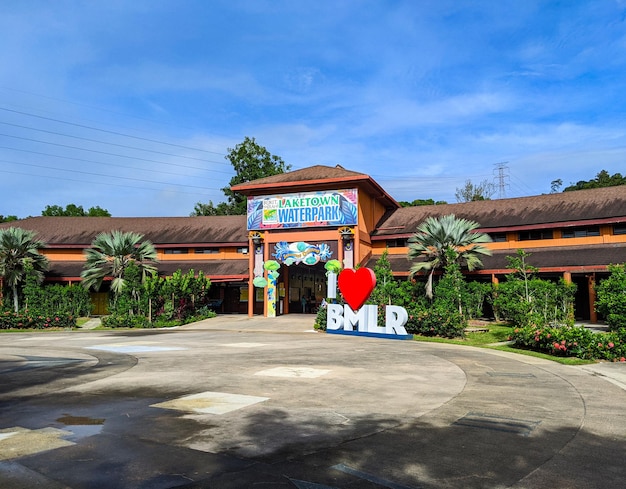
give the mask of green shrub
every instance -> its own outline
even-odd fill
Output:
[[[557,356],[568,356],[594,360],[626,361],[626,329],[621,329],[615,332],[605,333],[598,333],[581,326],[547,327],[538,328],[533,326],[528,326],[521,328],[515,328],[511,337],[517,347],[538,351]]]
[[[102,317],[102,326],[110,328],[149,328],[153,326],[145,316],[140,316],[128,314],[110,314],[112,315]]]
[[[0,329],[8,330],[9,329],[41,329],[64,328],[71,328],[76,326],[76,318],[72,315],[63,313],[52,315],[38,315],[21,312],[16,313],[11,311],[6,311],[0,314]]]
[[[573,314],[573,299],[576,288],[575,284],[567,284],[562,280],[557,283],[545,280],[534,278],[524,281],[508,276],[507,280],[493,289],[492,302],[496,316],[500,319],[510,321],[516,326],[522,327],[531,326],[541,327],[552,324],[572,325],[574,321]]]
[[[485,283],[474,281],[466,283],[464,288],[462,291],[462,305],[464,313],[468,319],[475,319],[483,317],[483,309],[485,302],[492,292],[494,286],[490,283]]]
[[[424,336],[438,336],[450,338],[463,336],[466,325],[466,321],[462,315],[456,310],[450,310],[449,305],[444,301],[439,301],[435,300],[431,306],[427,308],[420,305],[406,309],[410,316],[406,326],[407,332]]]
[[[605,318],[607,324],[611,330],[617,330],[620,328],[626,328],[626,265],[609,265],[608,269],[611,273],[609,277],[601,281],[596,288],[597,295],[596,308]]]
[[[327,307],[319,307],[317,313],[314,324],[314,328],[318,330],[327,331]]]

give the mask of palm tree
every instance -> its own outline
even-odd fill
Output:
[[[479,255],[491,255],[491,251],[481,244],[492,241],[487,234],[474,231],[480,226],[476,222],[457,217],[453,214],[436,218],[430,217],[417,227],[417,232],[408,241],[409,245],[408,258],[411,260],[425,257],[425,261],[415,262],[409,271],[412,278],[417,272],[429,272],[426,288],[427,297],[432,298],[432,286],[433,274],[436,269],[445,268],[449,263],[451,256],[458,263],[465,264],[470,271],[482,265]]]
[[[26,277],[28,268],[33,272],[38,280],[42,282],[49,260],[38,252],[46,245],[42,241],[35,239],[36,232],[16,227],[0,229],[0,275],[11,290],[13,298],[14,311],[19,312],[19,288]]]
[[[134,263],[139,267],[143,280],[147,274],[154,275],[157,271],[156,267],[151,263],[156,262],[157,254],[154,245],[148,240],[141,242],[143,235],[131,232],[113,231],[109,233],[104,232],[95,237],[90,247],[84,251],[86,258],[85,268],[81,274],[83,287],[99,289],[104,278],[108,276],[113,278],[111,285],[111,289],[116,295],[120,293],[124,285],[124,272],[130,263]]]

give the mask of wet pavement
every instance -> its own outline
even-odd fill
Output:
[[[81,488],[294,488],[305,489],[360,488],[623,488],[626,477],[626,364],[612,364],[572,367],[521,355],[460,346],[324,334],[313,331],[313,315],[290,315],[272,319],[224,316],[178,328],[165,330],[52,332],[0,334],[0,488]]]

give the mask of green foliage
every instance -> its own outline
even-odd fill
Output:
[[[486,233],[474,232],[479,226],[477,222],[461,219],[452,214],[436,218],[430,217],[417,227],[417,231],[408,242],[408,260],[422,259],[423,261],[415,261],[410,270],[411,277],[420,272],[428,272],[426,291],[427,296],[432,298],[433,282],[434,271],[446,267],[451,259],[466,266],[470,271],[483,265],[479,255],[491,255],[491,251],[482,244],[492,241]]]
[[[441,279],[437,284],[434,291],[434,300],[428,307],[424,307],[423,303],[413,305],[408,309],[409,319],[407,331],[415,332],[426,336],[462,337],[467,326],[467,319],[464,310],[463,296],[468,293],[464,279],[459,266],[450,256],[443,275]],[[450,255],[455,251],[449,250]]]
[[[318,308],[314,324],[314,328],[320,330],[326,331],[327,327],[327,306],[323,305]],[[343,299],[339,298],[335,300],[333,302],[342,306],[344,305]]]
[[[474,185],[469,179],[465,182],[464,186],[456,189],[455,196],[458,202],[466,202],[490,200],[491,196],[496,192],[496,185],[486,180]]]
[[[150,328],[155,326],[144,316],[137,316],[130,314],[118,314],[116,313],[102,318],[102,326],[110,328]]]
[[[73,328],[76,324],[76,317],[71,315],[62,313],[49,315],[43,315],[31,314],[27,312],[21,312],[5,311],[0,314],[0,329],[4,330],[15,329],[41,329],[64,328]]]
[[[467,282],[461,292],[462,296],[463,311],[467,319],[476,319],[483,316],[483,308],[485,303],[491,295],[493,290],[493,285],[490,283],[483,283],[475,281]]]
[[[0,275],[3,279],[3,283],[6,288],[4,296],[9,296],[13,299],[14,312],[18,312],[21,290],[29,268],[39,281],[43,280],[44,273],[48,266],[48,259],[39,253],[39,250],[45,247],[44,243],[36,238],[35,232],[16,227],[0,229]]]
[[[601,170],[596,176],[595,178],[588,181],[579,181],[575,184],[566,187],[563,191],[572,191],[577,190],[598,188],[623,185],[626,185],[626,177],[623,177],[619,172],[611,175],[605,170]]]
[[[567,283],[562,279],[556,282],[534,278],[537,269],[528,264],[527,260],[530,255],[522,250],[518,250],[516,256],[507,258],[509,266],[515,271],[508,275],[506,281],[500,284],[494,289],[492,301],[495,313],[497,318],[510,321],[516,326],[524,327],[528,326],[541,327],[552,324],[567,325],[574,325],[573,308],[576,284]]]
[[[581,326],[545,327],[526,326],[521,328],[515,328],[511,337],[517,347],[530,349],[558,356],[569,356],[584,359],[595,359],[626,362],[626,329],[622,328],[615,332],[607,333],[597,333]]]
[[[609,265],[608,269],[611,273],[609,277],[601,281],[596,288],[597,295],[596,304],[596,308],[605,318],[607,324],[611,330],[616,330],[620,328],[626,328],[626,265]]]
[[[235,213],[235,209],[232,206],[225,202],[221,202],[216,205],[215,206],[211,200],[208,204],[197,202],[194,207],[194,211],[189,215],[194,216],[217,216],[232,215]]]
[[[447,204],[447,201],[435,201],[432,199],[416,199],[410,202],[408,201],[399,201],[400,206],[403,207],[421,206],[430,205],[438,205]]]
[[[0,329],[23,329],[66,328],[76,326],[76,317],[89,315],[92,307],[88,291],[78,285],[42,285],[41,276],[33,267],[32,262],[26,262],[24,269],[24,275],[23,286],[19,293],[23,308],[11,314],[5,312],[0,321]]]
[[[92,307],[89,292],[79,285],[65,285],[56,284],[52,285],[41,285],[36,288],[29,289],[29,292],[25,294],[24,310],[32,314],[45,315],[66,315],[76,318],[90,315]]]
[[[77,206],[74,204],[69,204],[64,208],[58,205],[47,205],[45,209],[41,212],[42,216],[85,217],[111,217],[111,214],[105,209],[103,209],[98,206],[89,208],[86,212],[82,206]]]
[[[191,216],[219,215],[245,215],[247,211],[247,200],[246,196],[233,192],[230,187],[243,183],[274,175],[283,173],[291,169],[291,165],[286,165],[280,157],[273,155],[264,147],[258,144],[254,138],[245,137],[244,141],[233,148],[228,148],[229,153],[224,157],[230,161],[235,172],[235,176],[230,179],[229,186],[221,189],[227,198],[227,203],[219,203],[216,207],[211,200],[210,204],[197,203]]]
[[[10,222],[18,220],[18,217],[14,215],[7,215],[9,216],[0,215],[0,223],[5,222]]]
[[[429,308],[423,308],[419,306],[408,309],[409,315],[409,321],[406,326],[407,332],[418,334],[425,336],[437,336],[449,338],[462,337],[466,322],[462,315],[456,310],[447,308],[450,306],[444,301],[435,301]]]
[[[379,305],[379,310],[381,306],[392,304],[401,305],[395,300],[399,289],[396,281],[393,276],[393,274],[388,257],[388,250],[385,250],[380,258],[376,263],[373,270],[376,277],[376,285],[367,303]]]
[[[157,253],[153,244],[148,240],[141,241],[144,235],[131,232],[123,232],[115,230],[109,233],[104,232],[96,236],[90,247],[84,251],[86,258],[85,268],[81,274],[83,286],[88,289],[93,287],[98,291],[104,278],[112,275],[111,289],[115,295],[120,293],[124,285],[124,272],[130,263],[134,263],[140,268],[142,279],[157,272],[157,268],[153,265],[157,258]]]
[[[146,327],[178,325],[215,316],[215,312],[208,308],[207,303],[209,299],[210,279],[204,275],[202,271],[195,275],[194,270],[184,273],[178,270],[170,277],[147,277],[142,281],[140,269],[137,264],[132,263],[124,270],[124,285],[118,294],[114,295],[110,308],[110,316],[103,320],[103,325],[110,327]]]
[[[327,307],[323,306],[318,308],[314,324],[314,328],[319,330],[326,331],[327,327]]]

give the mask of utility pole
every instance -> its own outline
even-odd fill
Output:
[[[507,161],[504,162],[496,163],[494,173],[496,173],[495,180],[496,178],[498,182],[497,186],[498,190],[498,198],[501,199],[505,197],[505,189],[509,186],[508,179],[509,179]]]

